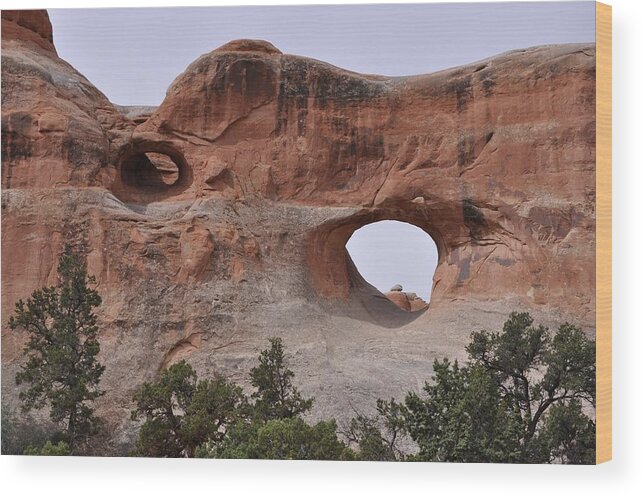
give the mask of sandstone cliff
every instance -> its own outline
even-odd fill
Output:
[[[71,242],[84,252],[104,302],[100,312],[105,395],[99,406],[114,433],[114,451],[130,441],[133,429],[127,418],[132,390],[172,362],[185,357],[203,374],[217,370],[244,384],[256,353],[271,335],[283,337],[301,390],[316,397],[314,416],[351,416],[351,405],[367,410],[377,397],[391,397],[421,386],[437,356],[461,357],[471,331],[502,322],[510,310],[525,309],[549,324],[569,320],[593,330],[595,275],[595,49],[593,45],[546,46],[514,51],[473,64],[428,75],[393,78],[352,73],[315,60],[283,53],[266,41],[236,40],[196,60],[173,82],[163,103],[152,114],[120,112],[84,77],[57,56],[45,11],[2,11],[2,395],[15,402],[14,374],[21,361],[25,335],[9,332],[5,324],[16,300],[55,280],[56,260],[64,243]],[[423,228],[436,242],[440,255],[429,309],[408,314],[360,278],[344,247],[354,229],[381,219],[405,221]]]

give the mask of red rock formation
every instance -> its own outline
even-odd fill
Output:
[[[510,293],[534,304],[554,305],[591,320],[594,305],[586,296],[593,279],[593,248],[579,254],[577,247],[593,245],[594,145],[594,50],[592,46],[563,46],[520,50],[472,65],[432,75],[390,79],[355,74],[312,60],[256,48],[257,42],[238,41],[220,48],[194,62],[173,84],[165,101],[148,121],[134,130],[133,142],[166,144],[177,150],[193,172],[192,183],[177,193],[184,197],[212,196],[226,192],[229,197],[259,197],[308,205],[355,207],[361,211],[319,228],[342,231],[333,241],[320,241],[326,234],[311,232],[311,266],[314,285],[323,295],[348,297],[350,284],[343,246],[355,227],[383,218],[412,222],[432,235],[439,247],[440,257],[433,302],[461,297],[497,300]],[[321,243],[330,242],[329,259],[320,258]],[[139,198],[139,192],[122,192],[122,198]]]
[[[595,52],[594,45],[561,45],[518,50],[470,65],[426,75],[393,79],[352,73],[315,60],[283,54],[266,41],[233,41],[193,62],[172,84],[162,105],[136,123],[122,116],[97,88],[56,55],[46,12],[3,12],[2,165],[2,312],[8,317],[16,300],[55,280],[56,259],[65,242],[86,253],[89,271],[96,275],[104,304],[100,312],[104,385],[110,392],[99,406],[113,426],[116,445],[132,437],[127,413],[133,388],[178,357],[188,359],[204,374],[216,369],[243,382],[257,352],[274,334],[285,338],[301,388],[316,398],[316,416],[342,416],[351,402],[368,409],[372,397],[397,396],[429,376],[433,357],[461,356],[470,331],[500,323],[512,309],[526,309],[546,322],[573,321],[594,328]],[[440,251],[429,310],[424,312],[402,312],[358,275],[344,247],[354,229],[383,218],[416,224],[432,236]],[[3,390],[15,400],[13,378],[26,336],[6,330],[2,329]],[[179,176],[175,182],[166,180],[169,171]]]
[[[402,291],[401,286],[398,286],[391,289],[389,292],[385,293],[385,296],[399,308],[405,311],[414,312],[428,308],[428,303],[417,295],[416,293],[409,293]]]
[[[397,306],[401,309],[407,311],[411,311],[411,303],[405,292],[399,291],[386,292],[385,296]]]
[[[57,56],[52,41],[52,30],[46,11],[12,11],[2,10],[2,188],[46,188],[66,186],[94,186],[105,182],[100,176],[105,173],[110,163],[115,163],[114,151],[122,147],[125,139],[129,138],[133,125],[124,119],[101,92],[68,64]]]
[[[53,34],[51,25],[48,14],[45,10],[3,10],[1,14],[2,22],[2,38],[8,42],[17,42],[34,45],[45,50],[56,54],[56,50],[53,42]]]

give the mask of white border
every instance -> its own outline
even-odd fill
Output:
[[[641,162],[642,76],[641,62],[643,2],[635,0],[613,0],[614,66],[614,143],[613,227],[614,231],[614,324],[613,345],[614,367],[614,461],[595,467],[424,464],[191,460],[0,457],[0,487],[4,494],[38,495],[79,494],[103,495],[128,494],[150,495],[231,494],[321,494],[414,495],[418,494],[469,495],[550,495],[637,494],[643,488],[642,421],[641,355],[643,351],[643,332],[641,308],[643,273],[643,236],[641,230],[643,207],[639,200],[643,187],[643,166]],[[87,1],[57,1],[1,0],[0,8],[87,7]],[[177,6],[179,1],[101,0],[92,2],[91,7]],[[250,1],[243,4],[418,3],[422,2],[371,1],[357,0],[345,2],[283,0],[274,2]],[[239,5],[237,2],[189,0],[188,5]]]

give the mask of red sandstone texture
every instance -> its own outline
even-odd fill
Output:
[[[390,291],[384,294],[388,299],[401,309],[406,311],[413,312],[428,308],[428,305],[426,301],[419,297],[414,293],[407,293],[400,290],[398,291]]]
[[[203,374],[216,370],[243,381],[257,351],[275,334],[284,338],[303,389],[317,397],[315,416],[343,416],[352,404],[368,408],[376,397],[388,397],[421,386],[435,357],[460,355],[471,331],[501,323],[512,309],[528,310],[547,324],[569,320],[593,330],[595,293],[595,45],[561,45],[516,50],[480,62],[427,75],[396,78],[355,74],[316,60],[283,54],[267,41],[235,40],[194,61],[172,84],[161,107],[125,117],[91,83],[56,55],[46,11],[2,12],[2,340],[3,394],[16,400],[13,376],[21,361],[25,335],[10,332],[5,325],[16,300],[55,280],[56,260],[65,242],[86,253],[89,271],[96,276],[104,304],[100,311],[105,382],[112,392],[100,407],[114,429],[115,451],[132,439],[127,417],[132,389],[175,360],[187,357]],[[383,218],[409,222],[431,234],[440,255],[429,310],[403,312],[360,277],[344,247],[354,229]]]

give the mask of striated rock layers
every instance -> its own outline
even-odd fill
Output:
[[[120,113],[97,88],[57,56],[45,11],[2,12],[2,394],[11,404],[18,395],[12,379],[22,359],[23,333],[10,333],[5,325],[16,300],[56,280],[56,260],[65,242],[84,252],[104,303],[100,310],[104,396],[98,405],[113,434],[111,449],[118,452],[128,445],[134,428],[128,418],[132,390],[176,359],[187,358],[202,375],[216,370],[247,386],[247,372],[271,335],[284,338],[300,389],[316,398],[313,417],[351,417],[351,406],[367,411],[377,397],[398,397],[429,379],[434,357],[461,357],[471,331],[500,324],[512,309],[526,309],[548,325],[570,320],[593,332],[595,275],[595,49],[593,45],[559,45],[518,50],[466,66],[427,75],[393,78],[352,73],[312,59],[284,54],[266,41],[236,40],[198,59],[176,78],[159,108]],[[354,229],[381,219],[405,221],[424,229],[437,242],[439,257],[429,309],[411,313],[402,311],[359,276],[344,247]]]

